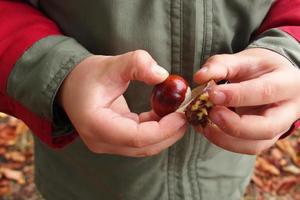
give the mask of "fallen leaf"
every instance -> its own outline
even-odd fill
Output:
[[[257,168],[267,172],[271,174],[276,176],[280,175],[280,171],[272,164],[263,158],[258,157],[256,161],[256,166]]]
[[[299,168],[294,165],[289,165],[287,166],[286,166],[282,168],[283,170],[283,171],[293,174],[297,175],[300,174],[300,168]]]
[[[7,168],[5,168],[1,167],[0,169],[0,173],[1,173],[8,179],[14,180],[18,182],[17,183],[22,185],[23,184],[25,183],[25,178],[22,172],[15,170]]]
[[[257,186],[261,188],[262,188],[264,184],[263,183],[263,182],[258,176],[254,175],[252,176],[252,180],[256,185]]]
[[[5,153],[4,157],[8,160],[11,160],[17,162],[24,162],[26,161],[26,157],[24,155],[17,151],[13,151]]]
[[[293,147],[291,143],[291,141],[287,140],[279,140],[276,144],[281,150],[289,155],[295,164],[300,164],[299,159],[297,155],[297,153]]]
[[[10,187],[8,186],[0,186],[0,197],[8,194],[9,192],[10,194]]]
[[[0,112],[0,118],[6,118],[7,116],[7,114]]]
[[[288,164],[287,160],[283,159],[282,158],[279,162],[280,166],[286,166]]]
[[[0,126],[0,145],[6,146],[10,146],[16,143],[17,138],[15,132],[15,128],[12,126],[7,125],[3,126]]]
[[[0,197],[2,197],[9,194],[11,191],[9,184],[10,183],[6,180],[2,179],[0,179]]]
[[[0,154],[1,156],[5,154],[7,152],[6,148],[2,147],[0,147]]]
[[[23,167],[24,163],[16,162],[4,162],[6,163],[1,163],[1,167],[4,168],[8,168],[18,170],[16,169],[21,169]]]
[[[287,194],[293,186],[295,186],[299,180],[299,178],[292,176],[288,177],[286,177],[282,178],[282,179],[279,186],[278,185],[277,194],[282,195]]]
[[[19,123],[17,123],[15,132],[16,132],[17,135],[23,134],[27,132],[29,129],[24,123],[19,121]]]
[[[277,148],[272,148],[271,151],[271,155],[273,159],[280,160],[283,158],[283,155],[281,151]]]

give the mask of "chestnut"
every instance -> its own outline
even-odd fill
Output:
[[[163,82],[157,85],[153,88],[151,99],[151,104],[152,108],[157,115],[161,117],[162,117],[177,110],[184,101],[186,97],[187,92],[190,90],[188,86],[188,84],[186,80],[180,76],[176,75],[169,75],[169,77]]]
[[[214,104],[210,100],[208,90],[213,86],[217,84],[213,81],[209,81],[206,85],[200,85],[191,91],[186,80],[180,76],[176,75],[170,75],[165,81],[157,85],[153,89],[151,99],[151,104],[152,108],[157,115],[161,117],[166,115],[175,111],[182,112],[184,113],[187,120],[191,125],[196,126],[200,126],[205,127],[209,121],[208,115]]]

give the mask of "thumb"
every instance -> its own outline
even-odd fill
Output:
[[[118,69],[120,76],[123,80],[123,81],[127,82],[131,80],[136,80],[144,82],[148,84],[157,84],[164,81],[168,76],[169,75],[168,71],[158,65],[155,60],[151,57],[149,53],[143,50],[138,50],[131,52],[118,56],[116,56],[117,61],[120,65],[115,65]]]

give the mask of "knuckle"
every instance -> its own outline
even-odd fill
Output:
[[[240,137],[241,135],[241,131],[239,127],[237,126],[230,126],[229,128],[231,132],[232,136],[236,137]]]
[[[137,148],[142,148],[146,146],[145,142],[140,139],[140,137],[136,136],[132,139],[130,147],[131,146]]]
[[[271,100],[272,98],[275,94],[276,90],[274,86],[274,85],[269,84],[265,81],[261,81],[262,92],[261,93],[261,98],[266,101],[267,100]]]
[[[143,73],[144,73],[146,72],[144,71],[148,69],[148,65],[152,62],[153,62],[150,55],[147,51],[143,50],[134,50],[131,55],[131,59],[130,64],[132,72],[134,79],[136,79],[140,76],[143,77]]]
[[[143,50],[136,50],[132,52],[132,64],[139,67],[140,66],[141,66],[148,62],[149,58],[150,58],[150,54],[147,51]]]
[[[227,91],[227,101],[230,106],[240,106],[245,104],[246,100],[245,94],[244,96],[242,92],[239,91],[242,91],[242,87],[243,87],[242,83],[240,83],[235,90],[231,91]]]

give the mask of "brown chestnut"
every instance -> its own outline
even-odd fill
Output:
[[[189,88],[186,80],[180,76],[176,75],[169,75],[169,77],[163,82],[157,85],[153,88],[151,99],[151,104],[152,108],[157,115],[161,117],[162,117],[177,110],[184,101],[186,96],[186,94]]]

